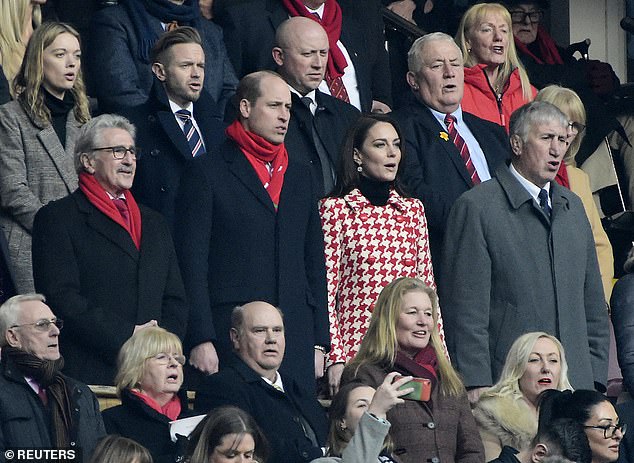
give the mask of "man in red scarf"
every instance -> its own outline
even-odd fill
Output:
[[[63,199],[50,203],[38,212],[33,227],[33,261],[35,285],[38,291],[46,295],[52,308],[66,323],[63,339],[63,353],[68,362],[64,372],[89,384],[113,384],[117,354],[124,342],[137,330],[157,324],[181,336],[185,333],[187,310],[184,290],[168,225],[158,213],[137,204],[130,191],[136,168],[135,128],[123,116],[103,115],[89,121],[82,129],[75,147],[75,163],[79,176],[79,189]]]
[[[294,349],[286,356],[282,370],[300,382],[307,390],[314,390],[315,371],[323,375],[323,353],[329,346],[323,238],[316,206],[316,188],[307,164],[288,157],[284,142],[290,116],[291,98],[288,86],[281,77],[269,70],[246,75],[240,82],[236,97],[239,109],[238,119],[227,128],[228,140],[213,155],[196,158],[183,176],[176,209],[176,245],[185,284],[191,304],[190,321],[185,341],[186,348],[191,349],[190,363],[204,373],[213,374],[231,354],[229,335],[231,311],[234,307],[256,299],[278,306],[285,313],[287,338]]]

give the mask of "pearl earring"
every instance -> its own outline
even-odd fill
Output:
[[[357,171],[360,173],[364,172],[363,171],[362,166],[360,165],[357,166]]]

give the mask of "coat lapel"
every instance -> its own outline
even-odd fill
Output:
[[[75,142],[80,126],[75,120],[73,111],[69,111],[66,127],[66,149],[65,151],[52,125],[43,128],[37,135],[38,139],[55,165],[70,194],[78,186],[77,174],[71,167],[74,163],[68,163],[67,158],[73,156]]]
[[[426,107],[425,110],[421,112],[422,117],[419,119],[425,128],[430,131],[432,139],[437,138],[437,142],[442,146],[444,151],[456,168],[458,172],[470,189],[474,185],[467,170],[464,162],[452,141],[448,139],[441,138],[441,133],[447,133],[446,128],[441,127],[437,120],[429,110]]]
[[[74,194],[80,211],[85,214],[87,225],[108,240],[120,248],[136,262],[139,258],[139,253],[131,237],[128,232],[92,205],[81,191],[77,190]],[[141,245],[144,243],[142,237]]]
[[[184,133],[176,120],[174,114],[170,111],[158,111],[157,116],[158,120],[163,130],[169,138],[178,152],[187,160],[189,160],[193,157],[188,143]]]
[[[226,144],[227,149],[221,150],[222,155],[227,163],[229,169],[248,190],[269,210],[274,214],[276,213],[273,203],[253,168],[239,148],[232,141]],[[284,189],[283,187],[282,194]]]

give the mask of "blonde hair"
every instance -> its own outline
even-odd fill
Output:
[[[556,85],[550,85],[540,90],[536,97],[536,101],[544,101],[553,104],[572,120],[586,125],[586,112],[583,104],[577,93],[570,89]],[[565,165],[576,166],[575,157],[578,151],[584,136],[585,132],[578,134],[570,144],[564,158]]]
[[[33,4],[31,0],[6,0],[0,2],[0,65],[2,66],[4,74],[8,81],[11,82],[17,74],[25,55],[26,45],[23,40],[26,28],[30,27],[37,28],[41,22],[41,14],[40,5]]]
[[[174,334],[160,327],[148,327],[139,331],[132,336],[124,343],[119,352],[117,361],[118,367],[115,383],[117,390],[117,394],[121,396],[122,391],[128,388],[132,388],[137,387],[144,374],[146,360],[160,353],[164,353],[171,354],[176,353],[182,355],[183,351],[180,339]]]
[[[533,97],[531,85],[527,74],[518,56],[513,39],[512,26],[512,22],[510,14],[504,6],[498,3],[482,3],[475,5],[468,9],[462,17],[460,23],[456,37],[456,42],[462,51],[465,62],[465,67],[471,67],[479,63],[471,53],[467,43],[473,31],[477,27],[483,22],[485,17],[490,14],[498,14],[502,16],[508,28],[509,37],[507,54],[505,62],[499,66],[497,81],[490,84],[497,88],[503,88],[509,79],[512,72],[517,68],[519,75],[524,98],[527,102],[532,101]]]
[[[490,388],[481,395],[482,398],[500,396],[509,396],[516,399],[522,398],[523,394],[519,386],[519,382],[525,371],[528,364],[528,360],[536,342],[541,338],[545,338],[553,342],[556,346],[559,352],[561,368],[560,372],[559,383],[555,386],[559,390],[573,389],[568,378],[568,367],[563,346],[557,338],[544,332],[529,332],[518,337],[514,342],[508,351],[500,378],[497,383]]]
[[[421,292],[428,295],[432,303],[434,325],[431,331],[430,342],[437,356],[440,388],[441,393],[447,396],[457,396],[464,392],[464,386],[460,378],[447,359],[438,330],[438,298],[435,291],[419,279],[402,277],[394,280],[381,291],[372,314],[370,324],[356,356],[349,363],[347,367],[356,372],[361,365],[367,363],[375,364],[390,368],[394,366],[398,349],[398,343],[396,329],[399,316],[401,312],[403,298],[406,293],[415,292]]]
[[[35,30],[28,44],[22,65],[13,82],[13,91],[24,110],[38,123],[44,125],[50,125],[51,121],[50,111],[45,104],[43,86],[44,77],[43,64],[43,52],[61,34],[68,33],[80,40],[79,34],[71,25],[55,22],[45,22]],[[70,91],[75,99],[74,112],[75,119],[82,124],[90,120],[89,106],[82,77],[81,66],[78,66],[76,79],[73,87]]]

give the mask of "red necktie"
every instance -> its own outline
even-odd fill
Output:
[[[456,117],[448,113],[445,117],[444,121],[446,125],[451,139],[456,147],[459,151],[460,155],[464,162],[473,184],[474,185],[481,183],[481,181],[474,166],[467,146],[463,138],[459,134],[455,126]]]
[[[113,202],[115,206],[118,210],[123,220],[127,226],[128,227],[130,227],[130,220],[128,208],[126,203],[124,199],[118,198],[114,198]]]

